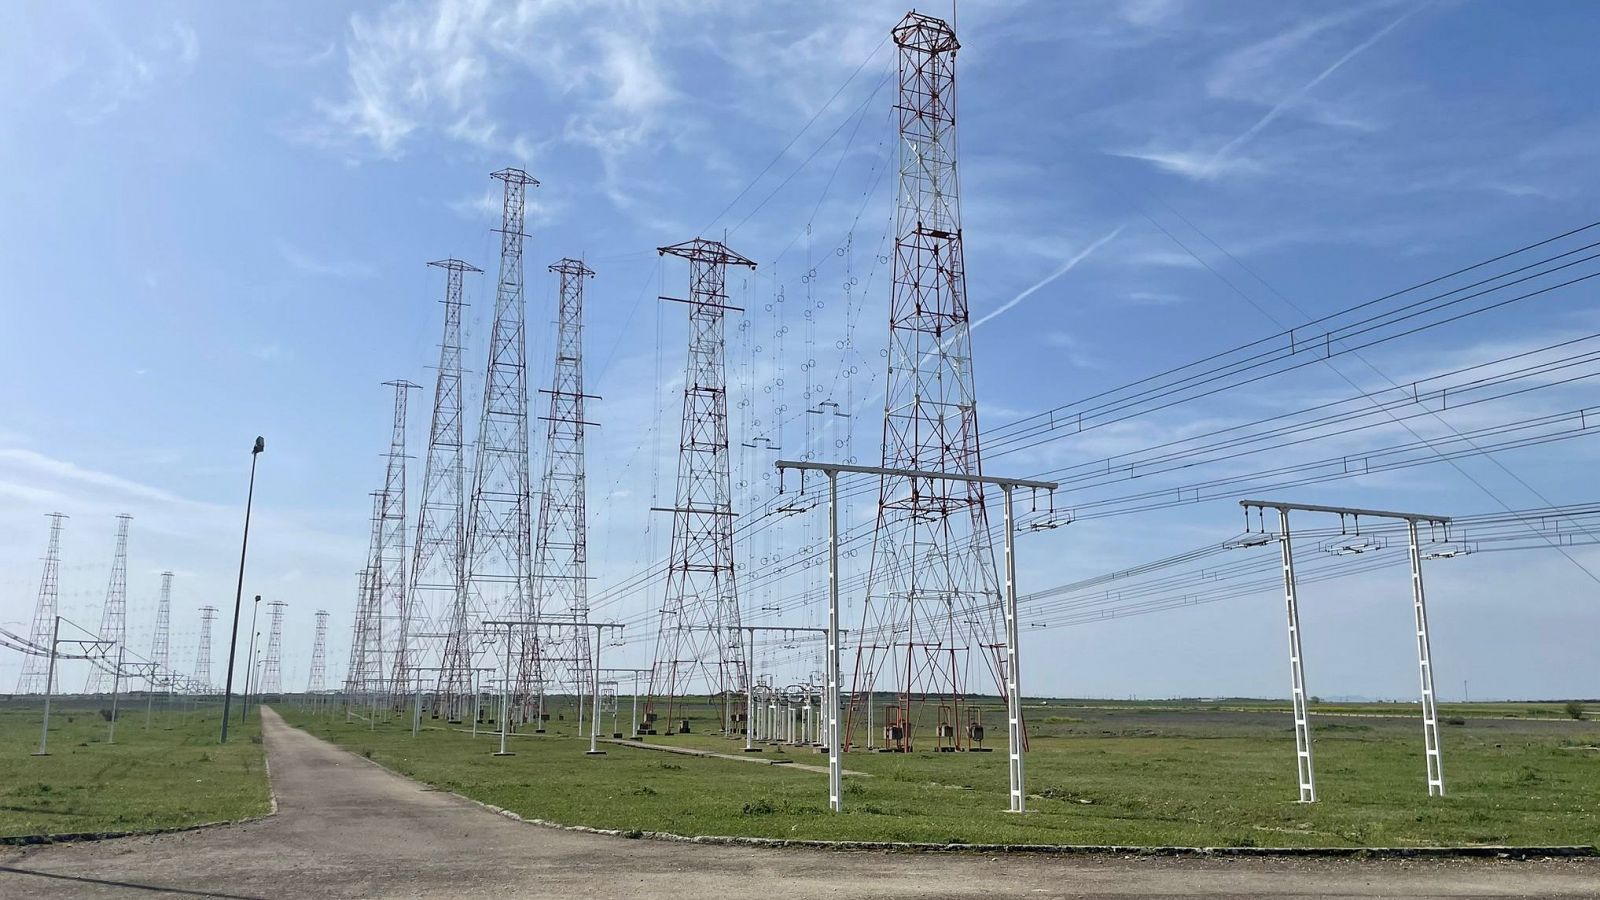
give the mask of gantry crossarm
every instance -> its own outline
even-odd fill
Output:
[[[1293,511],[1321,512],[1341,515],[1362,516],[1374,518],[1388,518],[1416,522],[1428,522],[1445,525],[1451,521],[1449,517],[1415,513],[1389,511],[1358,508],[1257,500],[1241,500],[1240,505],[1247,510],[1253,508]]]
[[[940,479],[972,483],[991,484],[1003,487],[1022,487],[1054,491],[1058,486],[1057,482],[1007,477],[1001,477],[928,470],[916,470],[867,466],[827,462],[780,460],[774,464],[780,470],[787,469],[884,475],[913,478]]]

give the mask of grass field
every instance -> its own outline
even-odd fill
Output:
[[[1600,834],[1600,724],[1558,718],[1559,703],[1445,708],[1443,742],[1448,798],[1426,797],[1419,717],[1400,704],[1334,705],[1314,711],[1319,803],[1296,804],[1293,736],[1286,709],[1250,700],[1211,703],[1052,701],[1028,710],[1033,751],[1027,757],[1030,811],[1022,816],[1008,814],[1005,744],[989,713],[992,754],[846,754],[844,766],[872,777],[845,777],[845,814],[826,813],[826,776],[776,765],[678,755],[610,745],[606,756],[588,757],[569,713],[546,734],[512,737],[513,758],[492,757],[497,738],[486,732],[477,738],[433,720],[413,739],[407,715],[376,724],[310,715],[287,703],[277,707],[288,721],[422,781],[537,818],[613,829],[783,838],[1082,844],[1279,846],[1593,845]],[[647,739],[654,743],[738,753],[743,743],[700,733]],[[806,749],[767,749],[760,758],[822,764],[827,759]],[[628,730],[627,699],[623,697],[622,730]],[[706,731],[713,717],[702,716],[695,728]]]
[[[217,745],[220,710],[165,711],[157,700],[146,727],[145,703],[137,697],[126,701],[119,714],[114,744],[107,744],[108,723],[98,710],[109,703],[52,702],[49,756],[31,756],[39,742],[42,704],[11,701],[0,705],[0,836],[158,829],[261,815],[269,810],[268,786],[257,715],[241,726],[236,720],[227,746]]]

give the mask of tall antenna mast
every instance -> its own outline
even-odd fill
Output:
[[[315,614],[315,629],[309,676],[306,691],[309,696],[323,693],[326,689],[326,642],[329,613],[325,610],[318,610]]]
[[[960,45],[950,24],[912,11],[891,32],[899,51],[899,110],[900,162],[884,418],[883,467],[966,475],[981,475],[976,395],[973,377],[957,169],[955,56]],[[999,589],[980,483],[884,474],[880,479],[878,517],[852,697],[871,697],[878,677],[887,677],[898,696],[899,737],[889,749],[912,750],[912,697],[939,707],[938,734],[942,746],[962,746],[962,704],[971,651],[997,647]],[[998,659],[988,661],[999,685]],[[859,712],[853,703],[848,728]]]
[[[467,528],[467,570],[474,618],[481,620],[486,613],[530,622],[538,616],[532,597],[530,540],[531,524],[523,251],[526,189],[539,183],[523,169],[506,168],[490,175],[504,184],[500,265],[477,441],[471,503]],[[521,650],[514,688],[517,714],[525,713],[527,698],[542,684],[537,635],[531,626],[524,626],[520,639]]]
[[[52,644],[58,606],[60,556],[60,535],[66,515],[55,511],[47,516],[51,521],[49,535],[30,634],[30,642],[37,647],[48,647]],[[50,669],[48,656],[29,654],[24,657],[22,670],[17,687],[17,694],[41,694],[54,691],[55,684],[47,684]]]
[[[373,505],[367,562],[358,573],[358,594],[353,622],[350,659],[346,675],[345,691],[347,702],[353,697],[365,697],[380,690],[382,678],[382,613],[378,588],[377,563],[382,540],[383,491],[372,493]]]
[[[212,638],[212,625],[217,614],[217,608],[209,605],[200,608],[201,617],[199,639],[193,676],[201,692],[209,692],[213,686],[211,660]]]
[[[462,369],[462,344],[463,274],[482,270],[454,258],[428,263],[447,272],[443,324],[427,455],[425,465],[409,596],[414,619],[445,623],[447,630],[440,662],[438,702],[445,703],[449,721],[460,721],[460,707],[471,686],[470,617],[468,613],[465,574],[466,549]]]
[[[409,695],[412,689],[411,609],[408,601],[406,505],[406,421],[409,392],[420,387],[408,381],[401,379],[383,383],[395,390],[390,449],[388,453],[380,516],[381,538],[377,567],[379,616],[386,610],[392,610],[397,622],[392,669],[389,685],[392,700]]]
[[[571,615],[576,622],[589,620],[586,541],[585,434],[586,421],[583,376],[582,312],[584,281],[596,274],[579,260],[565,258],[548,268],[560,276],[560,286],[554,368],[549,396],[549,413],[544,418],[547,438],[534,561],[534,599],[542,615]],[[572,637],[572,654],[558,654],[568,658],[575,692],[582,694],[592,669],[591,636],[588,628],[575,628]],[[554,627],[541,637],[546,652],[555,642]]]
[[[155,691],[159,681],[171,682],[174,675],[171,665],[170,644],[171,590],[174,573],[170,571],[161,572],[161,586],[151,650],[151,660],[153,664],[147,681],[150,690]]]
[[[675,730],[681,698],[692,692],[722,696],[725,728],[730,724],[730,700],[741,693],[748,675],[743,654],[735,577],[725,365],[724,312],[740,310],[727,304],[726,271],[728,264],[755,269],[755,263],[717,242],[698,239],[658,249],[658,254],[682,257],[690,261],[690,298],[682,301],[688,306],[690,327],[675,507],[667,509],[673,520],[671,552],[651,678],[646,717],[647,725],[658,711],[666,713],[668,734]]]
[[[126,579],[128,530],[132,515],[121,514],[116,517],[118,521],[112,565],[98,638],[107,642],[105,660],[120,660],[114,649],[125,644],[126,630]],[[112,672],[99,665],[93,665],[86,683],[85,693],[94,694],[106,692],[113,684]],[[121,663],[108,662],[112,667]]]
[[[282,695],[281,661],[282,645],[282,630],[284,610],[287,605],[283,600],[269,601],[270,613],[270,629],[258,694],[263,696],[272,695]]]

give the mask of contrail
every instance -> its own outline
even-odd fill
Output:
[[[1424,4],[1412,8],[1399,16],[1366,40],[1354,47],[1305,84],[1282,99],[1252,126],[1219,149],[1205,166],[1207,174],[1214,174],[1217,167],[1228,154],[1254,137],[1277,118],[1284,111],[1301,100],[1309,92],[1354,58],[1372,46],[1424,7]]]
[[[969,326],[969,330],[975,329],[1013,308],[1034,293],[1066,274],[1104,245],[1117,237],[1126,226],[1119,225],[1072,257],[1049,275],[1021,292],[1009,301],[984,316]]]

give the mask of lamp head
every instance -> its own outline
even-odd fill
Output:
[[[263,436],[258,436],[255,440],[252,451],[252,455],[259,454],[264,451],[265,445]]]

